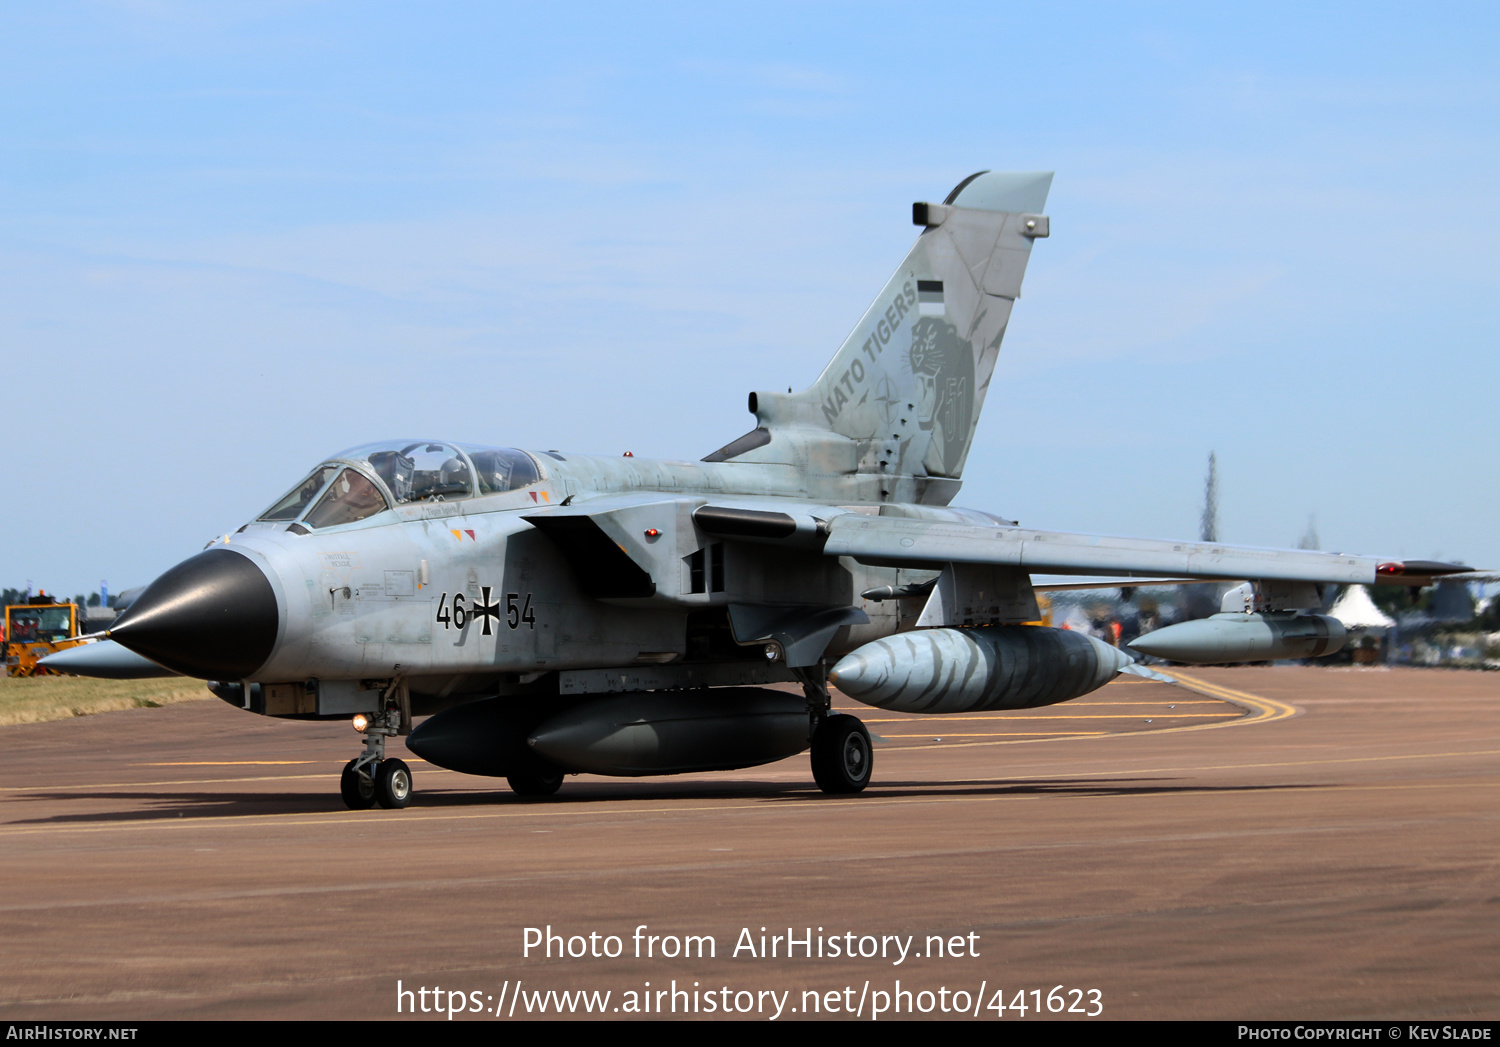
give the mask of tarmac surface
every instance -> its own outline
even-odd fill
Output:
[[[749,771],[636,780],[571,777],[553,800],[521,802],[503,784],[413,763],[417,796],[408,810],[347,812],[338,797],[337,772],[359,747],[347,725],[267,721],[213,700],[0,729],[0,1019],[407,1018],[507,1019],[594,1007],[594,1017],[775,1017],[983,1018],[1492,1019],[1500,1016],[1500,675],[1432,670],[1190,669],[1176,686],[1125,678],[1074,703],[1021,713],[920,719],[858,707],[877,740],[873,786],[859,797],[826,798],[813,787],[805,756]]]

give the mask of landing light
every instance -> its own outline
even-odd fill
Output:
[[[358,732],[362,733],[366,731],[370,723],[369,719],[365,714],[361,713],[355,715],[352,720],[352,726]]]

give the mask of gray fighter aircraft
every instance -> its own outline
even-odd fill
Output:
[[[978,173],[964,180],[940,203],[915,203],[916,243],[817,380],[801,393],[751,392],[755,428],[698,461],[648,461],[405,438],[353,448],[326,459],[257,518],[154,580],[109,631],[123,674],[142,675],[152,666],[205,679],[218,696],[258,715],[355,720],[366,747],[344,770],[340,789],[350,808],[406,806],[413,786],[408,765],[385,757],[385,739],[401,733],[424,760],[462,772],[503,777],[522,795],[550,795],[568,773],[636,776],[757,766],[810,749],[813,777],[825,792],[859,792],[871,779],[870,735],[856,716],[830,714],[829,683],[866,704],[911,712],[944,713],[1039,706],[1081,696],[1136,665],[1130,654],[1081,634],[1039,625],[1032,573],[1246,581],[1220,616],[1151,633],[1151,652],[1182,660],[1225,661],[1331,653],[1343,640],[1338,622],[1314,614],[1317,582],[1420,585],[1462,566],[1338,554],[1035,531],[984,512],[951,507],[1033,244],[1050,233],[1044,209],[1051,173]],[[106,674],[109,651],[81,652],[96,674]],[[764,684],[800,683],[801,695]],[[67,669],[68,651],[48,661]]]

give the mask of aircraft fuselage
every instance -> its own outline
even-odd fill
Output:
[[[718,540],[693,526],[690,512],[709,503],[807,518],[828,508],[807,500],[794,470],[747,464],[697,463],[534,453],[542,478],[527,488],[476,498],[403,504],[359,522],[312,532],[279,522],[254,522],[213,544],[253,560],[274,589],[277,612],[276,643],[265,663],[239,679],[265,685],[315,684],[317,715],[342,716],[374,707],[375,693],[360,682],[405,677],[418,713],[481,694],[526,691],[536,674],[611,671],[585,680],[561,679],[558,687],[608,691],[630,686],[757,683],[793,679],[758,647],[741,647],[725,627],[725,609],[732,604],[862,607],[870,621],[841,628],[826,652],[832,658],[914,622],[913,601],[864,601],[859,594],[872,587],[927,580],[934,573],[867,566],[806,548]],[[621,519],[617,545],[636,538],[633,561],[650,564],[650,581],[639,588],[599,591],[597,571],[572,560],[526,516],[564,505],[603,509],[618,503]],[[314,710],[305,702],[266,707],[306,715]]]

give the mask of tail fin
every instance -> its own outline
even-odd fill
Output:
[[[836,434],[854,443],[854,472],[871,477],[882,498],[946,502],[956,491],[955,481],[960,477],[1015,298],[1019,293],[1033,239],[1048,236],[1048,219],[1042,215],[1053,173],[978,173],[961,182],[942,204],[915,203],[912,219],[925,230],[814,385],[797,394],[754,393],[750,405],[767,435],[751,441],[741,454],[729,454],[745,437],[712,456],[709,460],[780,461],[776,444],[797,445],[794,431],[816,440],[814,433]],[[784,442],[771,438],[786,429]]]

